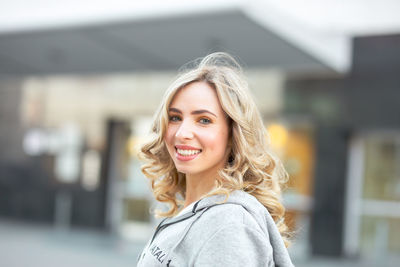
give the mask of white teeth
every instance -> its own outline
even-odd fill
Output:
[[[180,155],[187,156],[188,156],[200,153],[200,150],[189,150],[177,149],[177,151]]]

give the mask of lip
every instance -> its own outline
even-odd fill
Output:
[[[178,160],[183,161],[189,161],[194,159],[200,154],[201,154],[202,150],[201,149],[186,145],[176,145],[175,147],[176,151],[175,155]],[[200,150],[200,153],[194,154],[195,155],[185,156],[180,155],[177,151],[177,149],[188,150]]]

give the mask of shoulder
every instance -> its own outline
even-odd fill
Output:
[[[218,204],[207,209],[202,216],[201,221],[210,225],[237,225],[257,226],[256,221],[252,217],[252,216],[242,205],[233,203],[224,203],[222,204]]]
[[[202,207],[208,207],[208,210],[204,213],[204,217],[211,220],[216,223],[222,219],[226,224],[231,222],[236,223],[240,222],[246,225],[254,225],[262,228],[262,232],[266,232],[266,225],[269,223],[266,217],[270,217],[268,210],[252,195],[241,190],[232,191],[227,200],[224,195],[219,195],[208,197],[203,203]]]
[[[219,266],[263,266],[272,259],[272,248],[268,238],[246,210],[242,206],[235,204],[228,203],[214,206],[204,213],[200,219],[193,226],[193,232],[196,237],[198,248],[195,253],[195,262],[200,266],[211,266],[216,264]]]
[[[269,239],[267,234],[252,216],[243,206],[232,203],[224,203],[209,207],[200,215],[196,222],[192,225],[192,229],[190,231],[200,243],[211,244],[220,242],[227,243],[235,243],[236,241],[246,243],[247,240],[252,243],[256,243],[259,245],[267,243]]]

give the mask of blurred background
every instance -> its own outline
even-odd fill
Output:
[[[400,266],[400,68],[400,2],[395,0],[309,0],[303,1],[241,0],[147,1],[69,1],[61,3],[48,0],[0,1],[0,266],[8,267],[21,266],[135,266],[137,257],[158,221],[148,212],[155,206],[146,178],[140,173],[140,163],[136,157],[137,145],[148,133],[151,119],[164,91],[173,80],[179,67],[189,61],[216,51],[226,51],[237,57],[243,65],[275,150],[282,159],[290,175],[290,181],[283,195],[287,211],[286,220],[295,235],[290,251],[294,264],[300,266]]]

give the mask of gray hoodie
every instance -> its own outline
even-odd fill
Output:
[[[177,267],[192,266],[231,266],[270,266],[289,267],[293,266],[280,234],[271,216],[265,207],[253,196],[242,191],[233,191],[225,203],[221,204],[225,199],[225,195],[210,196],[197,201],[191,210],[176,217],[163,220],[157,228],[152,238],[148,243],[139,257],[138,267],[161,266]]]

